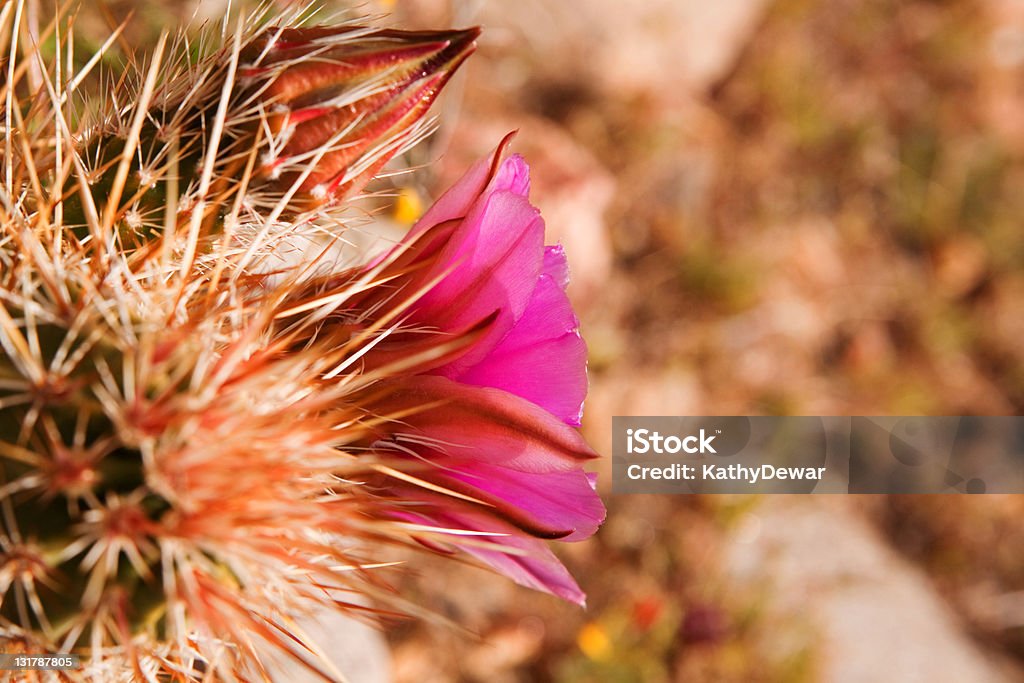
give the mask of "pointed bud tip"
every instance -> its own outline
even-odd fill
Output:
[[[477,26],[464,29],[454,29],[450,31],[451,36],[449,39],[450,47],[462,51],[471,52],[476,49],[476,42],[482,32],[481,27]]]
[[[477,46],[476,41],[482,32],[478,26],[466,29],[455,29],[424,34],[434,40],[443,41],[444,47],[435,55],[424,63],[420,72],[421,77],[427,77],[437,73],[444,73],[446,77],[450,77],[475,50]]]

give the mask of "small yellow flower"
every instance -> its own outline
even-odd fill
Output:
[[[394,205],[394,212],[393,216],[395,221],[403,225],[410,226],[419,219],[423,212],[423,201],[416,189],[411,187],[405,187],[400,190]]]
[[[581,651],[590,659],[596,661],[602,661],[606,660],[610,657],[612,649],[612,644],[605,631],[599,624],[592,622],[585,625],[579,632],[577,636],[577,644]]]

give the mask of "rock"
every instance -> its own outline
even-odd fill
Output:
[[[707,86],[729,69],[766,4],[763,0],[721,0],[711,3],[694,0],[651,0],[641,3],[625,3],[618,0],[580,0],[570,3],[549,3],[536,1],[484,3],[475,19],[490,29],[494,40],[521,47],[524,43],[530,45],[529,52],[543,56],[543,63],[549,70],[591,79],[600,90],[615,97],[631,96],[643,92],[654,93],[671,99],[688,89],[696,90]]]
[[[816,497],[765,498],[750,514],[756,517],[757,524],[741,523],[725,551],[725,566],[733,582],[764,587],[766,618],[778,624],[792,625],[796,619],[806,619],[818,633],[812,648],[818,664],[815,679],[839,683],[864,683],[882,680],[935,683],[969,681],[980,683],[1016,680],[996,660],[980,651],[963,631],[953,612],[931,588],[927,577],[894,553],[845,500]]]

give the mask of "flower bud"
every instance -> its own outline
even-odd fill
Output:
[[[343,199],[359,191],[387,161],[413,141],[419,123],[449,78],[474,49],[479,29],[419,32],[345,26],[270,30],[244,48],[242,76],[256,87],[264,107],[271,139],[261,162],[263,175],[284,190],[297,185],[296,199],[316,204]]]

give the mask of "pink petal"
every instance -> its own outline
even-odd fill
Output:
[[[545,253],[545,272],[541,277],[523,314],[504,338],[476,365],[456,375],[457,380],[470,384],[499,388],[527,399],[545,408],[567,423],[578,426],[581,420],[583,404],[588,388],[586,369],[587,352],[585,343],[578,332],[578,321],[561,283],[568,282],[564,254],[559,248]]]
[[[443,377],[422,375],[381,381],[373,385],[376,395],[361,399],[361,403],[378,415],[401,414],[401,422],[387,423],[381,436],[386,437],[394,433],[397,427],[412,426],[420,432],[447,443],[458,444],[457,448],[484,449],[490,447],[502,464],[524,471],[546,472],[579,469],[584,461],[598,457],[578,432],[535,404],[500,390],[466,385]]]
[[[593,535],[606,516],[604,506],[596,495],[587,474],[580,470],[568,472],[525,472],[488,463],[486,454],[477,454],[483,456],[473,460],[460,458],[444,461],[443,470],[431,479],[456,491],[465,493],[490,504],[506,519],[536,536],[572,542],[582,540]]]
[[[492,192],[508,191],[523,197],[527,199],[530,189],[530,176],[528,164],[520,154],[513,154],[503,161],[489,187],[487,191]]]
[[[549,593],[584,607],[586,603],[586,596],[566,568],[541,540],[519,535],[512,535],[495,538],[496,542],[512,549],[525,552],[525,555],[504,553],[497,549],[482,548],[477,546],[463,546],[463,550],[479,559],[523,586]]]
[[[406,240],[413,239],[423,232],[437,224],[464,217],[472,206],[479,198],[490,181],[493,162],[493,158],[485,158],[476,162],[466,174],[435,201],[417,222],[407,236]]]
[[[458,219],[466,216],[474,203],[488,190],[492,191],[501,190],[511,191],[525,197],[529,190],[529,181],[528,168],[520,155],[514,155],[498,165],[514,134],[508,134],[490,156],[478,161],[426,211],[410,232],[407,238],[411,239],[433,226],[446,221]]]
[[[446,331],[468,327],[498,310],[498,317],[490,332],[471,352],[448,367],[444,374],[453,374],[478,362],[506,335],[526,309],[542,267],[544,225],[538,211],[524,198],[512,192],[502,191],[491,195],[474,207],[441,250],[433,267],[415,279],[418,287],[442,277],[414,306],[413,320]]]
[[[488,511],[539,537],[579,540],[593,534],[603,520],[606,512],[587,475],[582,470],[582,461],[595,456],[577,432],[529,401],[495,389],[468,386],[439,377],[421,376],[379,384],[385,396],[375,408],[379,413],[403,415],[399,424],[376,445],[385,450],[389,441],[418,453],[416,476],[486,503]],[[414,412],[416,407],[431,406]]]
[[[399,512],[396,517],[416,523],[423,523],[448,529],[491,532],[494,536],[471,536],[475,543],[459,543],[460,536],[451,536],[450,544],[477,558],[522,586],[549,593],[584,607],[586,597],[568,571],[541,540],[523,536],[513,527],[473,511],[462,509],[446,509],[419,513]],[[481,540],[494,545],[490,547],[481,547]],[[501,547],[507,548],[512,552],[503,552]]]
[[[569,271],[568,264],[564,249],[560,244],[545,247],[543,267],[543,272],[555,280],[564,291],[567,287],[569,282]]]

